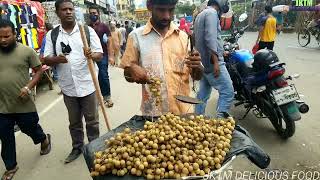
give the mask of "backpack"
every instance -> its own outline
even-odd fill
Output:
[[[266,16],[263,14],[261,14],[255,22],[256,25],[259,26],[264,26],[264,25],[268,18],[268,16]]]
[[[230,30],[232,28],[233,22],[233,13],[231,12],[226,13],[222,14],[220,20],[220,24],[221,30]]]
[[[52,30],[51,34],[51,38],[53,46],[54,55],[56,56],[57,55],[56,52],[56,44],[59,33],[59,31],[60,25],[58,26],[53,29]],[[90,48],[90,36],[89,27],[86,25],[84,25],[84,29],[85,33],[88,43],[88,44]],[[80,29],[80,24],[79,27]]]

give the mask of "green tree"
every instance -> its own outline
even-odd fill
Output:
[[[130,5],[132,6],[129,7],[129,12],[133,14],[135,10],[135,4],[134,3]]]
[[[249,1],[247,1],[246,4],[244,2],[232,4],[232,9],[235,15],[236,14],[238,16],[245,12],[247,9],[247,12],[251,11],[251,2]],[[246,9],[245,7],[246,5]]]
[[[189,16],[193,14],[193,12],[196,7],[195,5],[185,4],[179,4],[178,6],[177,4],[176,10],[176,14],[180,14],[183,15],[185,14]]]

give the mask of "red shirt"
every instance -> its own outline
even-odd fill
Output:
[[[98,22],[94,24],[89,25],[95,30],[95,31],[100,39],[101,44],[104,52],[105,57],[106,56],[108,55],[108,51],[107,44],[103,42],[103,35],[106,34],[110,40],[111,36],[111,32],[109,28],[106,24],[99,22]]]

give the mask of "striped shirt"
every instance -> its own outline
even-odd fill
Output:
[[[162,104],[160,106],[156,106],[154,102],[155,101],[150,92],[148,85],[142,85],[142,99],[141,110],[143,115],[154,116],[164,114],[168,112],[171,112],[175,114],[182,114],[187,113],[188,109],[191,113],[193,110],[190,105],[179,102],[174,97],[176,94],[188,96],[190,92],[189,81],[190,73],[188,68],[184,65],[184,61],[187,55],[188,37],[186,33],[179,30],[179,28],[172,23],[165,37],[161,36],[153,27],[150,21],[145,26],[135,29],[128,37],[126,50],[123,56],[121,64],[122,68],[128,67],[132,63],[138,64],[146,69],[150,77],[158,77],[162,80],[161,89]]]

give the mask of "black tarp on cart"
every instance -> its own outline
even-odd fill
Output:
[[[233,156],[237,155],[245,155],[249,160],[262,169],[267,168],[270,163],[270,158],[252,139],[248,132],[243,128],[237,125],[233,133],[231,143],[231,148],[225,159],[224,163],[228,162]],[[94,156],[94,152],[100,151],[104,151],[106,149],[105,140],[109,139],[117,133],[122,132],[125,128],[129,127],[131,130],[135,131],[143,128],[145,122],[152,119],[150,117],[138,116],[134,116],[128,121],[97,139],[86,145],[83,150],[83,154],[87,165],[89,170],[93,167]],[[145,177],[139,177],[128,175],[121,177],[115,176],[111,174],[108,174],[104,176],[95,177],[92,179],[97,180],[118,180],[122,179],[131,180],[141,180]]]

